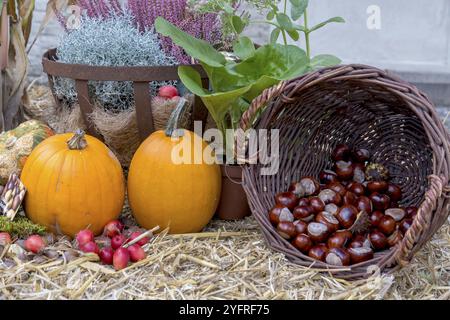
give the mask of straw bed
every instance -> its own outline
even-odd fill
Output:
[[[4,257],[0,263],[0,299],[382,299],[448,299],[450,295],[450,226],[448,222],[415,257],[410,265],[391,274],[376,275],[366,280],[348,282],[317,270],[292,264],[282,254],[274,252],[267,247],[255,220],[251,217],[239,222],[213,221],[204,233],[185,235],[168,235],[164,232],[156,236],[144,247],[149,256],[145,259],[117,273],[110,267],[99,264],[95,255],[83,255],[69,262],[62,259],[62,254],[74,251],[72,243],[63,238],[50,247],[58,252],[58,257],[51,259],[37,255],[33,261],[23,263],[16,257]],[[129,208],[125,207],[124,215],[129,217]],[[126,219],[130,224],[134,221]]]

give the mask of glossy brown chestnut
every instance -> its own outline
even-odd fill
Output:
[[[361,197],[357,198],[356,205],[356,207],[360,213],[362,211],[370,214],[371,214],[373,209],[372,206],[372,204],[369,198],[365,196],[359,196]]]
[[[295,226],[292,222],[283,221],[279,223],[277,227],[277,231],[283,238],[288,240],[293,238],[296,235]]]
[[[317,222],[319,222],[325,224],[328,228],[328,233],[332,233],[337,231],[339,227],[339,222],[334,215],[328,212],[324,211],[323,211],[316,215],[315,220]]]
[[[371,246],[370,242],[367,235],[363,235],[359,234],[360,235],[356,235],[350,243],[348,247],[351,248],[355,248],[366,247],[370,248]]]
[[[346,205],[356,205],[357,197],[353,192],[349,191],[347,191],[343,197],[343,204]]]
[[[332,155],[331,156],[333,161],[336,161],[347,160],[350,158],[351,154],[351,150],[349,146],[344,144],[340,144],[335,147],[336,148],[332,151]]]
[[[370,234],[369,236],[369,240],[373,248],[377,250],[381,250],[387,247],[387,239],[386,237],[381,231],[377,230],[373,230]]]
[[[339,206],[342,202],[342,199],[340,195],[334,191],[330,189],[324,189],[319,193],[318,197],[322,200],[325,205],[331,203],[333,203]]]
[[[300,198],[297,206],[309,206],[310,204],[310,200],[307,198],[301,198],[301,200]]]
[[[380,193],[382,193],[386,191],[388,187],[388,183],[385,181],[371,181],[367,183],[367,189],[369,193],[369,194],[377,192]]]
[[[329,170],[324,170],[319,173],[319,180],[321,184],[327,185],[331,183],[338,182],[337,174],[333,171]]]
[[[395,185],[396,184],[389,183],[387,189],[386,193],[390,198],[393,201],[397,201],[401,200],[402,196],[402,192],[399,186]]]
[[[308,255],[310,257],[316,260],[318,260],[324,262],[327,254],[328,253],[328,249],[325,244],[321,244],[314,246],[309,250]]]
[[[399,230],[395,230],[393,234],[388,237],[387,242],[388,242],[388,246],[391,247],[395,246],[398,243],[402,241],[403,237],[400,231]]]
[[[306,177],[302,179],[301,178],[300,183],[301,185],[305,191],[305,195],[307,196],[316,195],[320,190],[320,185],[318,181],[315,178],[311,177]]]
[[[275,196],[275,200],[276,204],[287,207],[288,209],[292,210],[297,206],[298,202],[298,200],[295,194],[291,192],[282,192],[284,193],[280,193]]]
[[[359,183],[363,183],[365,180],[365,167],[364,165],[360,163],[356,163],[353,167],[354,167],[353,180],[354,181]]]
[[[352,235],[350,231],[344,230],[340,230],[342,231],[337,231],[329,237],[327,242],[328,248],[339,247],[345,247],[347,243],[351,240]]]
[[[315,211],[314,210],[311,206],[298,206],[294,208],[293,212],[294,218],[299,220],[308,221],[312,219],[314,215]]]
[[[299,198],[305,196],[305,191],[301,183],[299,182],[293,182],[290,186],[288,190],[288,191],[293,193],[294,194]]]
[[[345,205],[340,208],[340,209],[337,214],[336,217],[340,224],[344,229],[347,229],[351,227],[354,223],[357,217],[358,213],[357,209],[354,206],[350,205]]]
[[[385,215],[390,216],[397,222],[398,222],[405,218],[406,214],[406,211],[402,208],[390,208],[385,211]]]
[[[283,206],[277,205],[276,204],[269,212],[269,219],[272,224],[276,226],[281,221],[288,221],[293,222],[294,218],[292,214],[289,210],[289,209]]]
[[[346,249],[342,248],[331,248],[327,254],[325,260],[327,264],[338,266],[347,266],[349,265],[351,260],[350,255]]]
[[[337,182],[336,182],[328,185],[328,189],[330,189],[334,191],[340,195],[341,197],[344,196],[347,191],[347,190],[341,183]]]
[[[312,241],[317,243],[324,242],[327,238],[329,234],[328,228],[326,224],[316,222],[312,222],[308,224],[307,233],[309,237],[310,237]]]
[[[380,223],[381,220],[384,215],[381,211],[375,211],[371,214],[370,219],[371,224],[373,227],[377,227]]]
[[[396,221],[391,216],[385,215],[380,219],[380,221],[378,227],[378,229],[386,235],[390,235],[395,231],[396,225]]]
[[[335,169],[337,176],[340,180],[349,180],[353,178],[354,168],[351,162],[338,161],[336,164]]]
[[[307,253],[312,247],[313,246],[313,242],[311,240],[308,235],[302,234],[300,234],[296,236],[292,243],[294,246],[295,247],[303,253]]]
[[[350,256],[352,264],[356,264],[364,262],[373,259],[374,255],[373,250],[370,248],[364,247],[361,247],[357,248],[350,248],[349,247],[348,252]]]
[[[318,197],[313,197],[311,198],[310,199],[310,205],[314,210],[317,213],[322,212],[325,208],[325,203]]]
[[[403,220],[399,223],[399,229],[404,235],[409,230],[413,223],[413,219],[409,218],[407,218]]]
[[[353,193],[357,196],[361,196],[365,194],[365,187],[360,183],[353,181],[347,186],[347,190],[352,192]]]
[[[405,207],[406,214],[408,218],[413,218],[417,215],[418,209],[417,207],[411,206],[406,208]]]
[[[339,208],[336,204],[332,203],[326,205],[324,211],[328,212],[334,215],[336,215],[339,209]]]
[[[371,201],[374,209],[378,210],[383,211],[389,208],[390,203],[390,199],[388,195],[377,193],[379,192],[373,192],[369,197],[369,198]]]
[[[304,222],[300,220],[297,220],[293,222],[295,227],[295,231],[297,235],[300,234],[306,234],[307,232],[307,223]]]
[[[399,208],[399,205],[397,201],[391,201],[389,207],[392,208]]]
[[[352,152],[352,158],[355,162],[362,163],[369,161],[370,157],[370,153],[367,149],[359,148],[361,149],[357,149]]]

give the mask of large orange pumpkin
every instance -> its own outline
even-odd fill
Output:
[[[182,145],[191,147],[190,160],[194,160],[194,155],[201,158],[203,151],[212,154],[210,146],[192,131],[184,130],[177,140],[172,140],[171,136],[181,112],[182,106],[182,101],[174,112],[169,122],[167,131],[156,131],[144,141],[138,149],[133,158],[129,169],[128,180],[128,200],[134,216],[141,226],[148,229],[159,225],[162,229],[169,227],[169,232],[174,234],[196,232],[203,229],[213,216],[218,205],[221,189],[221,175],[219,166],[215,164],[191,164],[187,163],[177,164],[173,162],[172,151]],[[200,143],[201,148],[194,148],[194,136]],[[185,156],[181,150],[180,156]]]
[[[34,222],[45,226],[51,231],[68,235],[72,237],[80,230],[88,228],[96,234],[100,233],[106,223],[118,217],[123,207],[125,192],[123,172],[120,164],[116,157],[102,142],[95,138],[87,135],[79,129],[76,134],[59,134],[45,140],[34,149],[26,162],[21,175],[21,179],[27,189],[25,201],[25,211],[28,217]]]

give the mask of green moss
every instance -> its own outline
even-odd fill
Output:
[[[13,222],[4,216],[0,216],[0,232],[7,232],[11,234],[11,235],[15,235],[21,238],[26,237],[33,234],[44,234],[46,230],[43,226],[36,224],[32,223],[28,218],[22,217],[16,217]]]

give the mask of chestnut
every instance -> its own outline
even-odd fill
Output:
[[[347,266],[349,265],[351,260],[350,255],[346,249],[342,248],[331,248],[327,254],[325,260],[327,264],[338,266]]]
[[[314,197],[310,198],[310,205],[314,210],[317,214],[325,209],[325,203],[318,197]]]
[[[369,193],[373,193],[377,192],[382,193],[388,189],[388,183],[385,181],[371,181],[367,183],[367,189]]]
[[[361,211],[371,214],[373,209],[372,207],[372,204],[369,198],[365,196],[360,196],[356,201],[356,207],[360,213]]]
[[[360,235],[356,235],[350,243],[348,247],[351,248],[358,248],[365,247],[370,248],[371,246],[370,242],[367,236]]]
[[[365,167],[364,165],[360,163],[356,163],[353,167],[354,168],[353,177],[353,181],[360,183],[366,182],[365,181]]]
[[[288,190],[288,191],[293,193],[294,194],[299,198],[305,196],[305,191],[301,183],[299,182],[293,182],[290,186]]]
[[[399,205],[397,201],[391,201],[389,207],[392,208],[399,208]]]
[[[389,248],[394,246],[398,243],[402,241],[403,237],[400,231],[398,230],[397,230],[389,236],[387,240]]]
[[[294,223],[285,221],[283,221],[278,224],[277,229],[278,234],[280,234],[283,238],[288,240],[292,238],[296,235],[295,227]]]
[[[387,239],[386,237],[381,231],[377,230],[373,230],[369,235],[369,240],[373,248],[377,250],[381,250],[386,248],[387,244]]]
[[[338,230],[339,226],[339,222],[334,215],[328,212],[325,211],[318,213],[315,219],[316,222],[319,222],[325,224],[328,228],[328,232],[330,233],[335,232]]]
[[[348,251],[351,261],[352,264],[356,264],[364,262],[373,259],[374,255],[373,251],[371,248],[363,247],[360,247],[356,248],[349,248]]]
[[[388,209],[390,204],[390,199],[388,195],[377,193],[379,192],[373,192],[369,197],[372,203],[374,209],[383,211],[384,210]]]
[[[297,235],[300,234],[306,234],[307,232],[307,224],[304,222],[300,220],[297,220],[293,222],[295,227],[295,231]]]
[[[340,224],[344,229],[348,229],[349,228],[353,225],[356,220],[358,213],[357,209],[353,206],[351,205],[345,205],[340,208],[340,209],[337,214],[336,217]]]
[[[324,262],[327,254],[328,252],[328,248],[323,244],[318,244],[320,245],[313,246],[308,252],[308,256],[316,260],[318,260]]]
[[[405,234],[412,225],[413,223],[413,219],[409,218],[407,218],[403,220],[399,223],[399,228],[402,233]]]
[[[353,178],[354,169],[352,164],[351,162],[339,161],[338,161],[335,166],[336,168],[335,170],[338,178],[342,180],[349,180]]]
[[[350,231],[344,230],[340,230],[342,231],[337,231],[329,237],[327,242],[328,248],[339,247],[345,247],[352,237],[352,235]]]
[[[380,221],[378,225],[378,229],[386,235],[390,235],[395,231],[396,225],[396,221],[391,216],[385,215],[380,219]]]
[[[343,197],[343,204],[346,205],[355,205],[357,200],[357,196],[352,192],[351,191],[347,191]]]
[[[344,196],[347,191],[345,187],[340,183],[339,182],[335,182],[328,185],[328,189],[330,189],[334,191],[340,195],[341,197]]]
[[[353,193],[357,196],[361,196],[365,194],[365,190],[364,186],[360,183],[352,181],[347,187],[347,190],[351,191]]]
[[[333,161],[348,160],[351,155],[351,150],[349,146],[344,144],[340,144],[335,147],[335,148],[332,152],[332,153],[331,157]]]
[[[361,149],[357,149],[352,152],[352,159],[356,162],[360,163],[364,163],[370,159],[370,153],[367,149],[359,148]]]
[[[318,181],[315,178],[311,177],[304,177],[304,178],[300,180],[300,183],[303,188],[305,191],[305,195],[308,196],[314,195],[318,193],[320,189],[320,185]]]
[[[292,210],[297,206],[298,200],[295,194],[291,192],[284,192],[276,195],[275,198],[276,204],[287,207],[288,209]]]
[[[385,211],[385,215],[390,216],[397,222],[401,221],[406,216],[406,212],[404,209],[400,208],[390,208]]]
[[[326,205],[324,211],[328,212],[334,215],[336,215],[339,209],[339,208],[336,204],[332,203]]]
[[[334,172],[330,170],[324,170],[319,173],[319,179],[321,184],[328,185],[328,184],[338,182],[337,174]]]
[[[306,221],[311,221],[314,216],[315,211],[314,210],[311,206],[298,206],[294,208],[293,212],[294,218],[299,220]]]
[[[307,229],[307,233],[311,239],[313,241],[317,243],[323,242],[327,239],[329,232],[328,226],[322,223],[315,222],[311,222],[310,224],[309,222]]]
[[[325,189],[320,192],[318,196],[323,202],[325,205],[331,203],[333,203],[337,205],[340,205],[342,201],[342,199],[340,195],[334,191],[330,189]]]
[[[377,227],[380,223],[381,220],[384,215],[381,211],[375,211],[371,214],[370,219],[370,221],[372,226]]]
[[[295,247],[303,253],[306,253],[312,248],[313,244],[313,243],[309,236],[304,234],[300,234],[296,236],[292,243],[294,246]]]
[[[307,198],[301,198],[301,200],[300,198],[297,206],[309,206],[310,204],[310,200]]]
[[[389,183],[387,187],[386,193],[390,198],[390,199],[394,201],[398,201],[401,200],[402,196],[402,192],[399,186],[395,185],[396,184]]]
[[[417,215],[418,209],[417,207],[411,206],[410,207],[406,207],[405,209],[406,215],[408,218],[413,218]]]
[[[276,225],[281,221],[289,221],[291,222],[295,219],[289,209],[283,206],[277,205],[275,205],[269,212],[269,219],[272,224]]]

